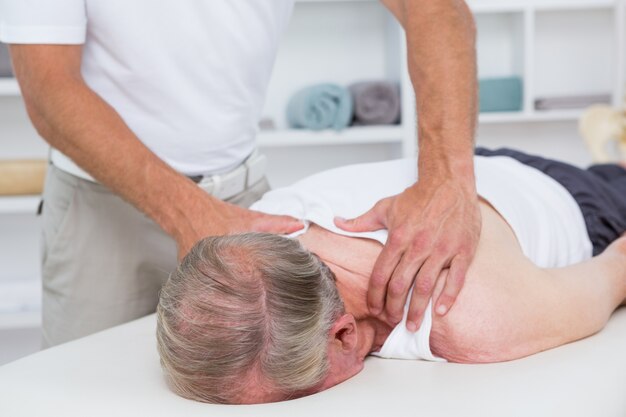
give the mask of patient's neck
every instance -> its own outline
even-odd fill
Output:
[[[357,320],[358,340],[358,350],[359,359],[364,360],[366,356],[367,356],[373,352],[378,352],[385,342],[392,330],[390,326],[376,318],[369,318],[367,319]]]
[[[335,274],[337,287],[345,306],[347,312],[353,315],[357,322],[359,341],[359,355],[363,358],[372,352],[379,350],[393,328],[370,314],[366,300],[369,280],[374,263],[382,248],[381,244],[372,240],[342,236],[330,232],[317,226],[312,225],[308,232],[299,237],[300,242],[308,249],[317,254]]]
[[[351,271],[339,265],[330,260],[324,260],[335,275],[337,287],[344,304],[347,313],[352,314],[356,319],[358,331],[358,350],[360,359],[363,359],[372,352],[379,351],[393,328],[376,317],[372,316],[367,306],[366,299],[369,274],[365,275],[357,272]]]

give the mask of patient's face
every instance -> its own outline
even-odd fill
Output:
[[[242,397],[237,399],[238,404],[254,404],[284,401],[303,397],[321,392],[345,381],[359,373],[364,368],[364,356],[359,350],[360,344],[356,319],[350,314],[344,314],[335,321],[329,335],[327,349],[327,357],[329,366],[327,374],[320,383],[308,389],[297,392],[286,393],[269,383],[266,378],[257,374],[249,375],[246,388]]]
[[[250,384],[244,395],[236,399],[235,404],[239,404],[246,405],[271,403],[292,400],[319,393],[335,386],[349,379],[357,374],[363,369],[362,363],[360,366],[353,368],[350,372],[340,371],[340,367],[332,368],[328,375],[322,383],[307,390],[293,393],[285,393],[277,389],[267,389],[259,384]]]
[[[261,384],[256,381],[249,381],[248,388],[243,395],[234,401],[235,404],[249,405],[250,404],[261,404],[285,401],[290,399],[288,395],[276,389],[266,388]]]

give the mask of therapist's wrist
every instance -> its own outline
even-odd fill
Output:
[[[179,258],[184,257],[195,244],[202,239],[209,236],[219,236],[231,233],[237,229],[237,222],[242,214],[237,212],[245,210],[236,206],[229,204],[210,196],[200,189],[201,195],[187,197],[188,205],[181,205],[177,211],[177,217],[176,222],[173,226],[172,236],[176,242],[178,247]]]
[[[155,197],[150,205],[154,214],[149,217],[155,218],[163,230],[178,242],[187,242],[195,238],[199,239],[205,236],[224,234],[227,229],[229,221],[228,211],[232,206],[211,196],[186,177],[176,173],[176,177],[163,182],[152,193]]]
[[[467,193],[476,193],[476,185],[473,154],[473,148],[460,150],[455,152],[448,152],[437,150],[432,152],[427,149],[420,148],[420,157],[418,160],[419,182],[423,183],[427,183],[435,185],[446,183],[453,183]]]

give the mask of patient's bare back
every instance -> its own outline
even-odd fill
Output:
[[[431,348],[434,353],[450,360],[464,361],[491,360],[495,358],[483,358],[484,353],[482,349],[476,352],[467,350],[467,344],[474,344],[474,337],[487,340],[486,335],[499,333],[499,323],[495,323],[497,310],[506,306],[500,306],[497,300],[509,286],[497,284],[507,277],[502,277],[502,271],[512,268],[516,270],[534,267],[524,256],[513,232],[504,219],[487,203],[482,200],[481,207],[483,226],[481,237],[475,260],[472,264],[466,278],[466,283],[459,299],[449,313],[443,318],[434,314]],[[355,238],[334,234],[314,224],[305,235],[300,238],[303,244],[323,259],[336,272],[338,285],[349,286],[352,291],[356,291],[365,303],[367,282],[382,246],[379,242],[368,239]],[[440,294],[445,282],[441,278],[435,289],[435,299]],[[471,333],[471,338],[460,337],[467,333]]]
[[[481,201],[482,231],[476,256],[469,269],[462,292],[451,310],[443,317],[433,314],[433,324],[430,341],[433,353],[450,361],[471,363],[504,361],[519,358],[569,342],[596,332],[602,327],[615,307],[610,287],[604,288],[602,279],[596,283],[585,279],[586,269],[593,271],[604,268],[607,275],[616,275],[609,261],[594,260],[592,264],[558,270],[545,270],[534,265],[523,253],[515,234],[498,212],[485,201]],[[352,238],[335,234],[314,225],[301,239],[303,244],[323,259],[336,273],[339,286],[346,286],[365,303],[367,282],[382,246],[379,242],[368,239]],[[587,310],[584,317],[572,317],[572,312],[581,311],[580,304],[590,304],[597,312]],[[438,297],[443,287],[446,271],[444,271],[435,289],[434,298]]]

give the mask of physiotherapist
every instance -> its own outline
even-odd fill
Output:
[[[43,197],[43,344],[50,347],[154,312],[159,290],[180,258],[203,236],[262,231],[281,234],[294,232],[304,226],[296,219],[253,212],[246,209],[268,189],[264,157],[255,151],[257,128],[278,45],[292,12],[295,0],[132,0],[4,0],[0,14],[0,40],[9,43],[15,71],[30,118],[38,132],[51,146],[50,166]],[[389,240],[377,261],[367,295],[370,311],[393,324],[401,320],[408,294],[412,291],[407,328],[417,330],[441,271],[450,268],[443,296],[434,301],[437,314],[444,314],[453,306],[478,243],[481,226],[472,160],[477,107],[475,28],[471,13],[463,0],[382,0],[406,30],[409,70],[415,90],[419,120],[419,181],[399,195],[383,200],[357,219],[336,219],[337,225],[352,232],[389,228]]]

